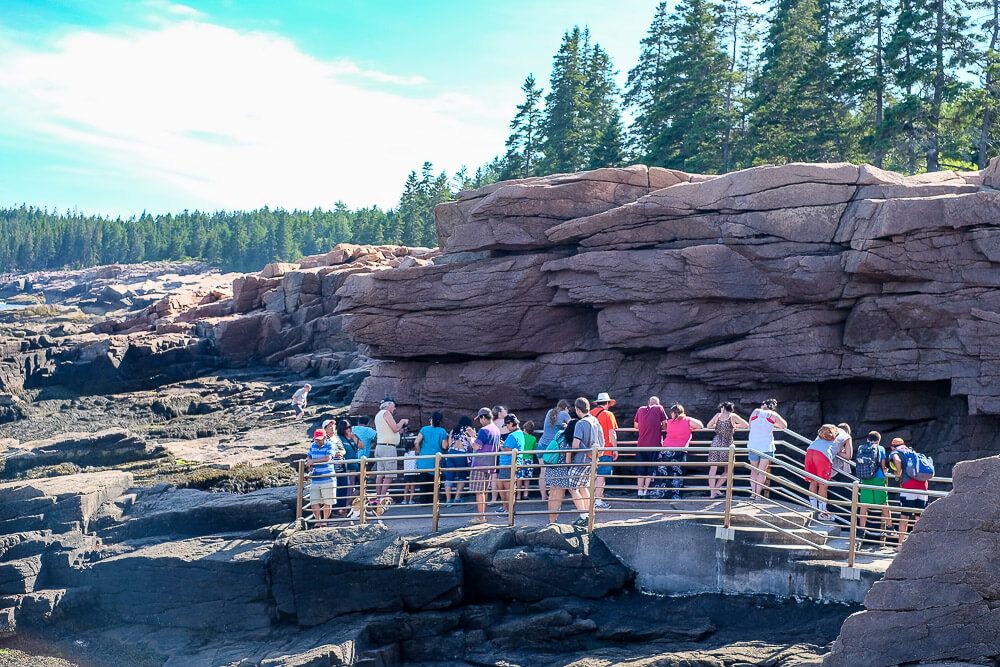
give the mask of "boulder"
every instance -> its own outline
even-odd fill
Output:
[[[0,519],[12,519],[16,517],[37,514],[42,516],[41,526],[56,532],[68,532],[72,530],[86,530],[91,519],[104,502],[117,498],[132,485],[132,474],[123,471],[109,470],[99,472],[74,474],[49,478],[4,483],[0,485]]]
[[[292,486],[257,490],[244,494],[217,493],[191,489],[154,489],[140,494],[134,504],[129,507],[122,523],[111,528],[108,534],[117,538],[130,540],[161,536],[200,536],[221,533],[248,531],[279,524],[288,524],[294,521],[296,492]]]
[[[83,466],[106,466],[158,457],[164,453],[163,448],[123,429],[108,429],[92,433],[71,432],[47,439],[22,443],[9,450],[3,469],[9,474],[24,471],[35,467],[55,465],[68,462]]]
[[[453,605],[462,599],[462,564],[457,554],[448,549],[432,549],[410,555],[407,544],[397,534],[380,525],[369,525],[295,532],[275,542],[272,555],[272,593],[280,612],[293,615],[301,626],[318,625],[338,616],[358,612],[437,608]]]
[[[1000,524],[1000,506],[995,502],[997,485],[1000,481],[1000,456],[958,463],[954,468],[954,488],[951,495],[934,501],[922,515],[881,581],[875,583],[865,598],[865,610],[848,617],[823,664],[828,667],[845,667],[862,663],[876,667],[919,662],[960,660],[978,663],[992,661],[1000,652],[1000,587],[992,573],[1000,565],[995,527]]]
[[[246,539],[240,534],[224,534],[155,544],[99,560],[80,576],[80,580],[93,590],[95,608],[109,619],[166,628],[189,628],[193,630],[224,633],[266,628],[270,623],[268,600],[268,560],[272,541]]]

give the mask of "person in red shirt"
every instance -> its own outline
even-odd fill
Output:
[[[607,392],[603,392],[598,395],[590,414],[595,417],[602,428],[606,447],[602,450],[597,471],[597,478],[595,484],[596,507],[600,509],[609,509],[610,505],[604,499],[606,479],[613,474],[613,467],[609,464],[618,458],[617,445],[617,431],[619,427],[615,416],[610,410],[616,403]]]
[[[929,488],[929,482],[906,478],[905,462],[904,458],[906,454],[915,451],[906,445],[904,439],[896,437],[890,443],[891,451],[889,458],[889,463],[900,482],[900,488],[914,491],[914,493],[900,492],[900,502],[905,511],[901,511],[898,535],[898,545],[901,547],[906,538],[910,525],[914,524],[919,517],[919,512],[906,512],[905,509],[925,509],[927,505],[927,494],[918,492],[922,491],[926,492]]]
[[[644,498],[648,495],[650,486],[657,469],[657,464],[663,441],[663,433],[668,417],[658,397],[654,396],[648,400],[648,405],[639,408],[634,418],[633,426],[638,432],[638,439],[637,446],[644,449],[636,453],[637,497]]]

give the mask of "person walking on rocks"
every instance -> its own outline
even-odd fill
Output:
[[[416,466],[419,473],[418,486],[419,503],[432,503],[434,495],[437,491],[434,487],[435,456],[446,451],[450,443],[448,431],[443,428],[443,416],[440,412],[434,411],[431,416],[430,423],[422,427],[416,436],[415,443],[419,457]]]
[[[477,507],[477,516],[473,519],[473,523],[483,523],[487,522],[486,513],[486,504],[496,476],[496,454],[500,446],[500,429],[494,424],[494,413],[489,407],[479,409],[475,422],[480,427],[472,446],[472,455],[470,481],[470,491],[475,494]]]
[[[401,433],[409,422],[406,418],[397,422],[394,417],[396,406],[392,400],[384,400],[380,406],[380,410],[376,415],[374,421],[376,433],[375,461],[377,474],[376,479],[377,496],[380,502],[387,497],[390,486],[395,477],[399,467],[396,458],[398,454],[398,448],[401,438]]]
[[[614,471],[611,463],[618,459],[617,444],[617,434],[618,424],[615,416],[610,410],[616,403],[607,392],[603,392],[598,395],[591,413],[601,426],[606,448],[602,450],[599,460],[595,490],[595,506],[600,509],[610,509],[610,505],[604,500],[605,487],[607,478],[612,476]]]
[[[706,428],[714,430],[714,434],[708,459],[710,464],[709,477],[710,499],[724,496],[723,487],[726,476],[719,472],[721,464],[728,464],[729,456],[729,449],[734,443],[735,430],[749,428],[749,423],[736,413],[734,403],[727,401],[720,404],[717,412],[709,421]]]
[[[769,398],[762,402],[761,406],[753,411],[748,419],[749,425],[748,441],[747,445],[748,453],[748,460],[751,467],[750,478],[750,487],[751,497],[763,497],[764,491],[769,485],[767,473],[776,450],[773,435],[774,430],[782,430],[788,427],[787,421],[776,412],[778,404],[777,399]]]
[[[687,461],[687,450],[695,430],[705,428],[702,421],[686,415],[685,406],[678,403],[671,406],[668,411],[668,418],[666,424],[666,432],[659,458],[658,478],[655,483],[657,487],[656,497],[677,501],[681,500],[681,495],[684,484],[685,465]]]
[[[658,397],[654,396],[649,398],[647,405],[638,409],[633,421],[633,427],[638,430],[637,446],[644,449],[636,453],[637,497],[644,498],[648,495],[651,483],[657,472],[657,465],[663,441],[663,433],[668,417]]]
[[[308,451],[306,465],[309,469],[310,483],[309,491],[310,507],[316,527],[322,527],[328,525],[332,512],[332,507],[336,500],[336,479],[333,475],[331,463],[333,456],[333,450],[327,439],[327,432],[322,429],[315,429],[311,445]]]
[[[887,483],[887,455],[884,447],[880,445],[881,435],[878,431],[871,431],[868,435],[866,441],[859,445],[856,452],[856,471],[862,487],[881,487],[877,489],[871,488],[860,488],[858,501],[861,505],[859,515],[860,526],[862,531],[862,538],[867,538],[867,525],[869,505],[882,506],[882,538],[883,544],[887,533],[891,526],[891,519],[887,493],[884,489]]]
[[[571,406],[568,400],[560,399],[554,408],[547,411],[543,424],[543,431],[537,447],[539,452],[544,452],[550,445],[557,435],[562,433],[570,419],[569,411]],[[539,472],[538,481],[540,497],[543,501],[547,500],[547,477],[549,468],[545,465],[544,454],[539,460],[542,465]]]
[[[834,458],[841,448],[843,441],[838,439],[839,429],[831,424],[824,424],[819,430],[816,438],[806,451],[805,466],[806,473],[813,476],[809,482],[810,503],[819,513],[819,520],[824,521],[834,521],[834,516],[827,511],[828,485],[823,482],[831,480],[832,475]]]
[[[291,401],[292,407],[295,412],[296,418],[301,419],[307,406],[308,400],[308,395],[312,384],[306,383],[293,394]]]
[[[547,482],[549,486],[548,507],[550,522],[557,522],[563,499],[568,490],[576,509],[581,513],[574,525],[587,525],[590,499],[588,485],[591,458],[595,453],[593,448],[604,448],[603,431],[599,423],[590,413],[590,402],[584,396],[576,399],[574,406],[577,419],[573,427],[571,447],[574,451],[564,455],[559,465],[552,466],[547,475]]]

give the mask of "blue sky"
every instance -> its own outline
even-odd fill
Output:
[[[613,57],[622,79],[634,63],[657,0],[553,0],[493,2],[446,0],[320,0],[169,2],[3,0],[0,10],[0,206],[24,203],[112,214],[191,209],[330,206],[340,198],[352,206],[395,204],[406,173],[428,159],[451,173],[463,163],[474,168],[500,151],[527,72],[547,86],[552,56],[565,29],[584,23]]]

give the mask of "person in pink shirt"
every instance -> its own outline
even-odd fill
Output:
[[[658,476],[653,485],[657,487],[656,496],[674,500],[681,500],[681,490],[684,485],[684,466],[679,464],[687,463],[687,449],[694,431],[704,428],[704,424],[699,420],[686,415],[684,405],[675,404],[670,407],[666,424],[666,433],[659,459]]]

